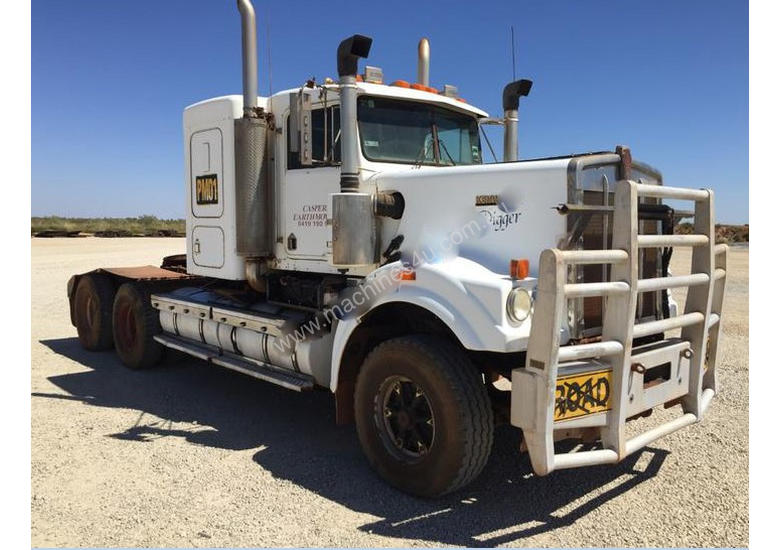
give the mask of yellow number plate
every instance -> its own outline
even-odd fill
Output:
[[[584,373],[558,378],[556,385],[556,396],[554,412],[554,420],[559,421],[571,419],[590,414],[611,410],[611,370],[602,371]]]
[[[219,202],[218,183],[218,179],[216,174],[208,174],[210,175],[197,176],[195,180],[196,188],[196,203],[199,205],[216,204]]]

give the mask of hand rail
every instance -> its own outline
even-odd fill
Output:
[[[659,247],[690,246],[692,247],[707,246],[710,242],[710,238],[706,235],[691,234],[689,235],[637,235],[637,244],[640,248]]]

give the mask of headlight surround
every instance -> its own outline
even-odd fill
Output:
[[[532,298],[528,290],[524,288],[515,288],[510,291],[507,301],[507,313],[510,319],[511,320],[517,323],[523,322],[530,314],[532,307]]]

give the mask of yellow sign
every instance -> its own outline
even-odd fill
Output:
[[[218,204],[218,179],[216,174],[208,174],[210,175],[197,176],[195,180],[196,194],[196,204]]]
[[[554,410],[554,421],[561,421],[610,410],[611,406],[611,370],[604,370],[600,371],[566,376],[559,378],[556,383],[556,396]]]

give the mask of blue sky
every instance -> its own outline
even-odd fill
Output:
[[[335,77],[335,49],[341,39],[356,32],[374,37],[369,63],[382,67],[387,81],[416,78],[416,42],[424,35],[431,40],[431,85],[455,84],[466,99],[495,115],[500,114],[502,86],[512,78],[509,25],[515,26],[517,76],[535,81],[530,96],[520,101],[520,153],[522,158],[611,149],[617,144],[629,144],[635,157],[662,170],[666,184],[715,188],[717,221],[728,223],[748,223],[748,7],[746,1],[595,1],[429,2],[397,0],[390,2],[321,2],[257,0],[262,95],[269,91],[266,31],[269,22],[273,91],[298,86],[308,77]],[[239,16],[233,0],[32,1],[32,215],[137,216],[184,217],[181,111],[186,105],[214,96],[241,92]],[[500,133],[490,137],[500,156]]]

